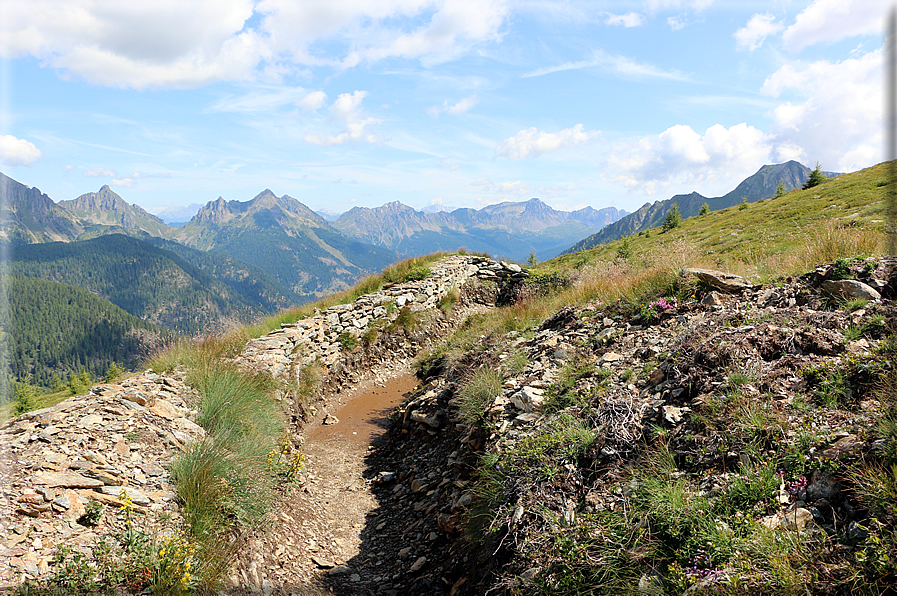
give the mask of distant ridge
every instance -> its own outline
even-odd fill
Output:
[[[570,212],[556,210],[537,198],[523,202],[506,202],[487,206],[481,209],[460,208],[453,211],[418,211],[397,201],[374,208],[356,207],[341,216],[331,224],[346,234],[368,243],[394,250],[403,256],[421,254],[435,250],[454,250],[460,247],[522,261],[532,252],[541,260],[555,256],[572,242],[598,230],[622,217],[626,212],[610,206],[599,210],[589,207]]]
[[[699,214],[703,204],[707,203],[711,211],[722,209],[741,203],[743,198],[750,203],[775,196],[779,182],[783,183],[786,191],[801,187],[806,181],[811,170],[797,161],[792,160],[782,164],[762,166],[756,173],[742,181],[736,188],[723,196],[712,198],[705,197],[696,192],[685,195],[676,195],[669,199],[646,204],[636,211],[622,218],[570,247],[561,254],[566,254],[587,250],[595,246],[617,240],[624,236],[660,226],[673,206],[678,204],[682,217],[691,217]],[[827,176],[834,177],[840,174],[826,171]]]
[[[297,200],[287,195],[279,197],[267,188],[249,201],[226,201],[221,197],[204,205],[188,223],[174,231],[173,239],[193,248],[227,254],[256,266],[303,300],[346,289],[359,277],[379,271],[397,259],[393,251],[361,242],[336,230],[321,216]]]

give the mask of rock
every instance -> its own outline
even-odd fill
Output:
[[[345,565],[341,565],[333,568],[328,571],[328,575],[333,576],[343,575],[351,573],[351,568]]]
[[[408,573],[415,573],[421,569],[427,562],[427,557],[423,556],[417,559],[411,566]]]
[[[434,429],[439,429],[442,425],[441,418],[437,415],[431,415],[429,416],[424,412],[420,410],[413,410],[410,415],[411,420],[424,424]]]
[[[874,300],[881,300],[880,293],[866,284],[855,280],[826,280],[820,285],[821,289],[836,297],[857,299]]]
[[[824,457],[832,459],[856,455],[862,453],[865,447],[865,442],[853,435],[849,435],[839,439],[830,447],[823,452]]]
[[[759,521],[765,526],[771,529],[804,530],[813,520],[813,515],[808,509],[800,507],[789,512],[785,512],[764,517]]]
[[[181,416],[179,410],[171,403],[163,399],[157,399],[154,405],[148,410],[168,420],[172,420]]]
[[[682,421],[685,414],[690,412],[692,410],[687,407],[678,407],[666,405],[662,407],[664,419],[669,423],[674,425],[678,424]]]
[[[757,300],[757,304],[761,307],[777,301],[781,298],[774,288],[769,288],[762,291],[758,294]]]
[[[340,422],[338,418],[332,414],[328,414],[324,417],[323,421],[323,425],[334,425],[339,423]]]
[[[696,276],[701,280],[726,293],[737,293],[745,289],[750,289],[754,286],[744,278],[728,273],[709,269],[691,268],[685,268],[684,273]]]
[[[312,562],[319,568],[324,569],[332,569],[336,567],[335,563],[325,558],[313,555],[311,558]]]
[[[126,486],[103,486],[99,488],[98,492],[110,496],[121,498],[122,492],[124,492],[131,500],[135,505],[150,505],[150,500],[148,496],[136,489]]]
[[[516,408],[525,412],[532,412],[539,409],[544,401],[544,390],[534,387],[528,386],[524,386],[521,390],[513,394],[510,399],[513,404]]]
[[[724,304],[726,300],[726,296],[714,291],[711,291],[702,298],[701,303],[706,306],[719,306]]]
[[[807,496],[809,500],[817,500],[822,499],[831,500],[840,490],[840,483],[832,476],[824,472],[816,471],[813,475],[811,481],[807,487]]]
[[[36,475],[36,482],[52,487],[77,488],[96,488],[104,486],[104,482],[100,480],[86,477],[76,473],[68,472],[64,472],[54,473],[50,472]]]

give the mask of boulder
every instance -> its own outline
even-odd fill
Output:
[[[727,293],[737,293],[743,290],[752,288],[754,286],[744,278],[728,273],[709,269],[691,268],[684,269],[685,274],[692,275],[720,290]]]
[[[828,280],[823,282],[820,286],[822,290],[836,297],[850,299],[880,300],[881,296],[880,293],[868,285],[864,283],[854,280]]]

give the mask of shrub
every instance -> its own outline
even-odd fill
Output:
[[[702,216],[708,214],[710,211],[709,205],[705,202],[702,206],[700,210],[699,215]]]
[[[353,349],[358,343],[357,337],[353,334],[349,332],[343,332],[338,336],[337,340],[343,350],[349,351]]]
[[[416,281],[420,281],[425,279],[430,276],[432,272],[429,267],[424,266],[420,266],[410,270],[402,276],[401,281],[403,282]]]
[[[742,199],[739,205],[739,210],[744,210],[748,209],[748,204],[747,199],[746,197],[742,197]]]
[[[454,307],[460,298],[460,294],[457,288],[452,288],[438,301],[437,305],[441,310],[447,314],[451,314]]]
[[[785,187],[784,182],[780,180],[777,186],[774,198],[778,198],[784,195],[787,191]]]
[[[628,235],[624,236],[618,249],[616,255],[617,259],[628,260],[632,258],[634,254],[633,243],[632,237]]]

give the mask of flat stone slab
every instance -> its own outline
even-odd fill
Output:
[[[36,475],[36,483],[45,484],[52,488],[58,487],[69,488],[96,488],[104,486],[104,482],[100,480],[86,477],[80,474],[69,472],[49,472]]]
[[[736,293],[742,290],[754,287],[749,281],[737,275],[715,270],[695,268],[687,268],[683,270],[687,274],[693,275],[705,282],[724,292],[731,293]]]

